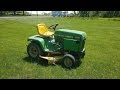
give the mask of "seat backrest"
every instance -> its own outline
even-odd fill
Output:
[[[49,30],[47,28],[45,25],[45,24],[38,24],[37,27],[38,34],[42,35]]]

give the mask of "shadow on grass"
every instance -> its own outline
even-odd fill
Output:
[[[48,61],[46,59],[42,59],[34,60],[28,57],[24,57],[23,60],[30,63],[36,63],[39,64],[37,65],[48,66]]]
[[[56,66],[53,64],[48,64],[48,60],[40,58],[41,59],[35,60],[34,60],[28,57],[24,57],[23,60],[30,63],[37,63],[39,65],[46,66],[44,67],[49,66]],[[79,67],[80,67],[80,66],[82,62],[83,61],[79,60],[76,65],[76,66],[72,68],[68,68],[62,67],[68,70],[75,69]],[[61,62],[56,62],[56,65],[61,66],[62,66]]]

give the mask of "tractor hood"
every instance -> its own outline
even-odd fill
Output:
[[[58,29],[57,31],[56,29],[55,36],[56,34],[59,35],[71,36],[75,37],[73,36],[77,37],[81,37],[81,36],[86,39],[86,33],[82,31],[75,30],[63,29]]]

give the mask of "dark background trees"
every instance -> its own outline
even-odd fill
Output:
[[[120,17],[120,11],[72,11],[73,13],[71,14],[73,17],[103,17],[104,18],[104,17],[107,17],[107,18],[112,18],[112,17]],[[0,16],[10,16],[11,15],[11,16],[27,16],[27,15],[32,15],[28,12],[27,11],[0,11]],[[69,15],[65,15],[65,16],[70,16],[70,14]],[[38,12],[36,12],[38,17]],[[58,11],[58,12],[61,12],[61,11]],[[54,11],[57,12],[57,11]],[[65,13],[68,14],[68,13]],[[66,11],[67,12],[67,11]],[[51,13],[52,13],[52,12]]]
[[[23,16],[29,15],[31,14],[25,11],[0,11],[0,16],[11,16],[9,15],[16,16],[20,16],[18,15]]]
[[[120,17],[120,11],[72,11],[74,12],[74,16],[83,17],[107,17],[109,18],[114,17]]]

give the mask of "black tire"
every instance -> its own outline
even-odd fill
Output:
[[[27,47],[27,52],[30,58],[35,60],[39,58],[39,55],[43,55],[44,54],[42,50],[41,50],[39,45],[35,43],[31,42]]]
[[[84,58],[85,54],[85,51],[84,51],[81,56],[81,58]]]
[[[74,56],[71,55],[71,54],[68,54],[64,55],[64,56],[62,60],[62,66],[66,68],[70,68],[68,69],[75,67],[76,65],[76,61],[74,57]]]

